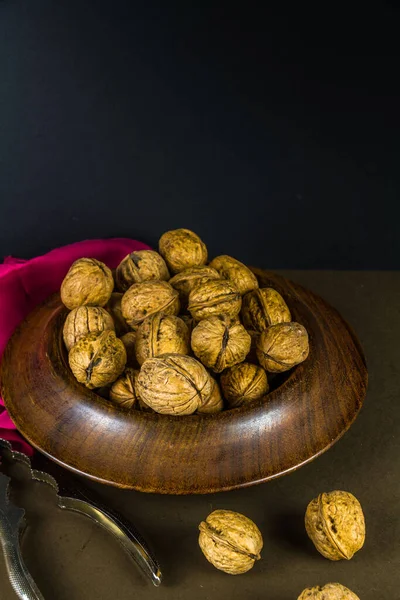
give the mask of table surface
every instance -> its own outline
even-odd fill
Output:
[[[137,492],[119,490],[92,483],[87,484],[99,494],[106,504],[122,513],[138,528],[154,549],[163,571],[164,581],[159,589],[154,588],[141,574],[116,541],[85,517],[57,509],[54,490],[42,484],[27,481],[27,477],[17,473],[13,491],[15,500],[25,507],[28,525],[22,541],[24,559],[46,600],[126,600],[136,597],[146,600],[157,598],[169,600],[228,598],[232,600],[252,599],[295,600],[305,587],[337,581],[353,590],[363,600],[400,599],[400,446],[399,442],[400,320],[400,272],[279,271],[318,293],[339,310],[356,331],[366,354],[370,380],[365,404],[355,423],[340,441],[324,455],[290,475],[264,484],[241,490],[211,495],[178,497],[142,494]],[[309,501],[321,492],[335,489],[351,491],[360,501],[366,517],[367,533],[365,547],[350,561],[330,562],[319,555],[307,537],[304,527],[304,512]],[[262,559],[245,575],[231,576],[218,571],[205,560],[198,547],[198,524],[215,508],[236,510],[252,518],[261,530],[264,540]],[[16,600],[8,582],[4,562],[0,556],[0,596],[2,600]]]

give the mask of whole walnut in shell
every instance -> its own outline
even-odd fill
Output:
[[[342,559],[350,560],[356,552],[362,548],[365,540],[365,522],[363,513],[360,503],[351,493],[342,491],[334,491],[327,493],[323,493],[309,503],[305,517],[305,525],[307,533],[318,551],[325,557],[334,561]]]
[[[136,356],[137,360],[140,365],[147,359],[168,353],[187,354],[190,352],[189,336],[189,331],[185,323],[179,317],[162,313],[157,313],[144,320],[138,329],[136,336]]]
[[[189,268],[204,265],[207,261],[208,255],[206,246],[197,234],[187,229],[177,229],[166,232],[162,235],[159,241],[159,251],[165,260],[171,272],[175,274]]]
[[[166,314],[178,315],[180,307],[178,292],[171,287],[166,281],[149,281],[144,283],[133,284],[124,294],[121,302],[122,314],[129,326],[134,328],[142,323],[144,319],[158,312],[163,312]]]
[[[117,287],[121,292],[125,292],[129,287],[135,283],[139,283],[152,280],[168,280],[170,276],[167,266],[163,258],[156,252],[152,250],[140,250],[133,252],[125,257],[117,267],[115,276]]]
[[[127,366],[136,368],[140,368],[136,358],[136,340],[137,332],[131,331],[122,336],[120,338],[124,345],[126,350],[127,356]]]
[[[109,299],[114,287],[114,282],[111,270],[103,263],[95,259],[89,258],[80,258],[72,264],[61,285],[61,300],[66,307],[71,310],[80,306],[85,305],[104,306]]]
[[[251,340],[250,336],[242,325],[238,324],[233,324],[227,319],[219,317],[212,317],[202,320],[192,331],[191,340],[192,349],[197,358],[208,368],[217,373],[221,372],[226,368],[242,362],[250,350]]]
[[[114,323],[112,318],[108,312],[100,307],[82,306],[72,310],[67,316],[63,329],[63,337],[65,345],[68,351],[74,346],[77,341],[89,333],[100,333],[107,330],[114,330]]]
[[[222,411],[224,407],[224,403],[220,387],[218,383],[214,378],[210,377],[213,383],[213,388],[210,396],[206,403],[197,409],[197,413],[210,414],[215,414]]]
[[[247,329],[255,330],[261,332],[271,325],[279,323],[291,321],[291,313],[286,303],[280,294],[274,288],[261,288],[248,293],[244,296],[242,306],[242,319],[244,324]]]
[[[218,272],[214,269],[208,266],[202,266],[200,267],[193,267],[180,272],[170,279],[169,282],[172,287],[178,291],[182,308],[187,308],[190,293],[197,285],[201,285],[210,279],[219,279],[221,278]]]
[[[117,336],[121,336],[131,330],[130,329],[122,314],[121,304],[123,293],[113,292],[110,297],[110,298],[105,307],[107,311],[113,319]]]
[[[221,377],[221,385],[224,397],[227,403],[228,407],[233,408],[246,404],[254,400],[257,400],[263,397],[268,393],[269,387],[266,373],[263,368],[254,364],[243,362],[232,367],[226,370]]]
[[[114,403],[126,409],[136,408],[138,404],[138,396],[136,392],[136,382],[139,372],[140,371],[127,367],[124,372],[113,384],[109,393],[109,399]]]
[[[76,379],[90,389],[101,387],[116,380],[123,371],[126,363],[126,351],[124,345],[116,336],[114,331],[105,331],[99,334],[91,333],[80,339],[70,350],[68,358],[70,367]]]
[[[322,587],[318,586],[305,589],[300,595],[297,600],[360,600],[357,595],[346,587],[338,583],[329,583]]]
[[[204,366],[192,357],[176,354],[166,354],[160,357],[147,359],[142,365],[137,382],[137,390],[141,399],[158,413],[174,415],[188,415],[193,413],[200,407],[208,401],[213,389],[213,383]]]
[[[231,281],[220,279],[206,281],[201,285],[197,286],[190,292],[188,308],[193,318],[198,321],[213,316],[226,316],[231,318],[235,317],[239,314],[241,307],[241,296],[235,285]]]
[[[270,326],[268,329],[261,333],[257,343],[257,355],[260,365],[268,371],[273,372],[283,372],[288,370],[304,361],[307,357],[309,353],[309,343],[307,331],[301,324],[294,322],[289,323],[282,323]]]
[[[199,539],[200,548],[208,561],[220,570],[233,575],[245,573],[251,569],[256,561],[261,558],[260,553],[263,546],[262,534],[252,520],[239,513],[228,510],[215,510],[207,517],[206,521],[200,523],[199,528],[200,532]]]
[[[258,289],[259,285],[256,277],[248,267],[239,261],[232,257],[227,255],[222,255],[213,259],[210,264],[210,267],[214,268],[219,273],[222,278],[230,280],[235,284],[241,295],[243,295],[253,290]]]

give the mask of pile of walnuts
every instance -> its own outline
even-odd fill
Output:
[[[291,313],[284,299],[274,288],[260,288],[256,277],[244,264],[229,256],[218,256],[208,263],[207,247],[196,234],[186,229],[177,229],[163,234],[159,242],[159,252],[148,250],[135,251],[124,258],[114,273],[102,262],[89,258],[78,259],[70,268],[61,286],[61,300],[70,311],[65,322],[63,335],[71,369],[77,380],[122,407],[174,415],[189,415],[195,413],[215,413],[263,398],[269,391],[267,372],[276,373],[287,371],[307,358],[309,350],[308,333],[302,325],[291,320]]]

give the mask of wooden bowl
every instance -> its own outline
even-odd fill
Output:
[[[367,374],[364,356],[357,338],[338,312],[313,293],[275,274],[254,269],[261,286],[271,286],[278,290],[288,302],[294,319],[306,326],[310,336],[310,355],[306,361],[289,372],[281,385],[261,401],[215,415],[197,415],[176,417],[136,411],[128,412],[113,405],[77,382],[70,371],[62,339],[62,327],[67,312],[61,303],[59,295],[54,295],[30,314],[15,332],[6,349],[2,363],[2,394],[9,413],[17,427],[33,446],[60,464],[91,479],[124,488],[168,494],[189,494],[214,492],[242,487],[266,481],[292,471],[310,461],[333,445],[350,426],[361,407],[366,392]]]

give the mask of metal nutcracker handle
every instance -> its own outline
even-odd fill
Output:
[[[20,600],[45,600],[35,583],[25,565],[21,554],[19,537],[21,525],[25,511],[9,503],[8,496],[8,489],[10,478],[0,473],[0,541],[5,561],[6,568],[12,588]]]
[[[58,485],[55,479],[49,474],[41,471],[32,470],[32,479],[50,484],[58,493],[58,506],[62,509],[77,512],[90,518],[109,532],[117,539],[155,586],[160,586],[162,579],[161,571],[157,561],[150,551],[143,538],[128,520],[116,511],[105,506],[98,500],[93,498],[93,493],[88,494],[81,488],[68,486],[67,489]],[[60,496],[60,490],[64,495]]]
[[[24,454],[12,450],[11,445],[6,441],[0,438],[0,456],[7,452],[12,459],[29,467],[32,479],[50,485],[56,492],[58,505],[61,509],[76,512],[88,517],[114,536],[155,586],[159,586],[162,580],[162,575],[158,563],[140,534],[136,530],[126,519],[115,511],[110,509],[84,491],[81,486],[59,485],[51,474],[33,469],[29,458]],[[9,501],[8,494],[9,477],[0,472],[0,535],[1,543],[11,584],[18,597],[24,600],[45,600],[36,585],[24,564],[21,553],[19,540],[23,522],[24,510],[14,505]]]

